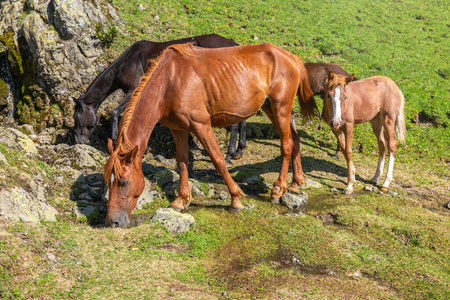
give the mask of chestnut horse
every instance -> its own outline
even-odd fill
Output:
[[[175,142],[180,179],[179,196],[170,204],[176,211],[188,208],[191,198],[188,181],[188,132],[192,132],[202,144],[210,157],[217,171],[221,175],[228,187],[231,197],[231,210],[242,210],[243,206],[240,201],[244,194],[229,174],[211,126],[222,127],[244,121],[262,108],[280,134],[282,163],[279,177],[272,188],[272,199],[276,202],[287,190],[287,176],[290,160],[292,156],[293,181],[289,189],[294,192],[298,192],[298,187],[305,181],[301,166],[298,133],[290,125],[290,116],[296,95],[299,100],[302,114],[306,117],[316,116],[317,111],[303,63],[298,57],[285,50],[269,44],[253,45],[211,49],[201,48],[188,44],[171,46],[157,59],[153,66],[142,78],[126,108],[121,121],[116,146],[109,138],[107,147],[111,155],[104,168],[104,178],[109,187],[109,199],[106,220],[108,225],[124,227],[128,224],[130,214],[144,188],[144,178],[141,167],[143,154],[152,131],[157,122],[170,128]]]
[[[142,40],[135,43],[129,47],[107,68],[91,83],[85,94],[79,97],[78,99],[74,98],[75,104],[74,116],[75,124],[73,131],[75,142],[79,144],[89,144],[89,138],[93,132],[99,120],[97,112],[100,105],[111,94],[116,90],[120,89],[125,93],[125,97],[113,111],[111,115],[112,139],[116,139],[120,116],[123,112],[135,88],[139,83],[140,78],[145,72],[148,60],[157,58],[168,46],[175,44],[180,44],[191,43],[201,47],[212,48],[237,46],[238,44],[231,40],[215,34],[210,34],[163,42],[155,42]]]
[[[325,101],[322,115],[325,121],[331,128],[338,140],[347,162],[348,170],[348,185],[344,192],[351,195],[355,182],[355,169],[352,162],[352,142],[354,125],[370,121],[373,130],[378,140],[379,152],[378,164],[375,175],[370,182],[376,185],[382,172],[385,160],[386,144],[389,151],[389,160],[386,178],[382,186],[382,191],[387,191],[393,176],[393,168],[397,146],[396,133],[399,143],[404,143],[406,130],[404,114],[405,99],[402,93],[394,81],[387,77],[381,76],[376,76],[353,82],[353,75],[347,77],[330,72],[325,90]]]

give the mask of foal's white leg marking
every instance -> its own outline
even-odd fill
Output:
[[[341,122],[341,110],[340,91],[340,87],[336,87],[335,91],[335,95],[336,96],[332,97],[333,113],[333,120],[331,121],[339,123]]]
[[[371,178],[371,182],[375,183],[376,184],[378,182],[379,178],[380,177],[384,167],[385,158],[383,154],[383,156],[379,155],[377,169],[376,168],[376,173],[372,179]]]
[[[356,173],[354,165],[352,164],[349,170],[351,170],[350,177],[349,175],[348,181],[348,185],[346,189],[344,190],[344,194],[346,194],[348,195],[353,193],[353,186],[356,182],[355,175]]]
[[[393,169],[395,158],[392,154],[390,154],[389,159],[387,173],[385,181],[383,184],[383,187],[388,188],[389,185],[392,180],[393,176]]]

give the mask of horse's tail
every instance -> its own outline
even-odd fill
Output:
[[[319,115],[318,109],[314,99],[314,95],[309,83],[308,74],[306,69],[303,63],[300,58],[293,54],[294,59],[296,62],[300,70],[300,81],[299,86],[297,91],[297,95],[301,110],[301,115],[307,120],[312,119]]]
[[[397,135],[397,139],[399,143],[405,143],[406,126],[405,121],[404,109],[405,107],[405,101],[403,93],[400,90],[401,100],[400,107],[397,116],[395,124],[395,127]]]

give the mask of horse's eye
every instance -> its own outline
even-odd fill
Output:
[[[127,184],[128,186],[128,180],[126,179],[122,179],[118,181],[118,185],[122,187],[126,186]]]

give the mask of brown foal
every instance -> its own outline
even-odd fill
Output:
[[[347,162],[348,170],[348,185],[344,192],[351,195],[355,182],[355,169],[352,162],[352,142],[354,125],[370,121],[373,130],[378,140],[379,156],[376,174],[370,181],[376,185],[384,167],[386,147],[389,151],[389,162],[386,177],[381,189],[387,191],[393,176],[393,168],[397,146],[396,133],[399,143],[404,143],[406,129],[404,115],[404,109],[405,101],[402,93],[394,81],[387,77],[377,76],[353,82],[353,75],[347,77],[330,72],[325,90],[324,106],[322,116],[325,121],[331,128],[338,140]]]

